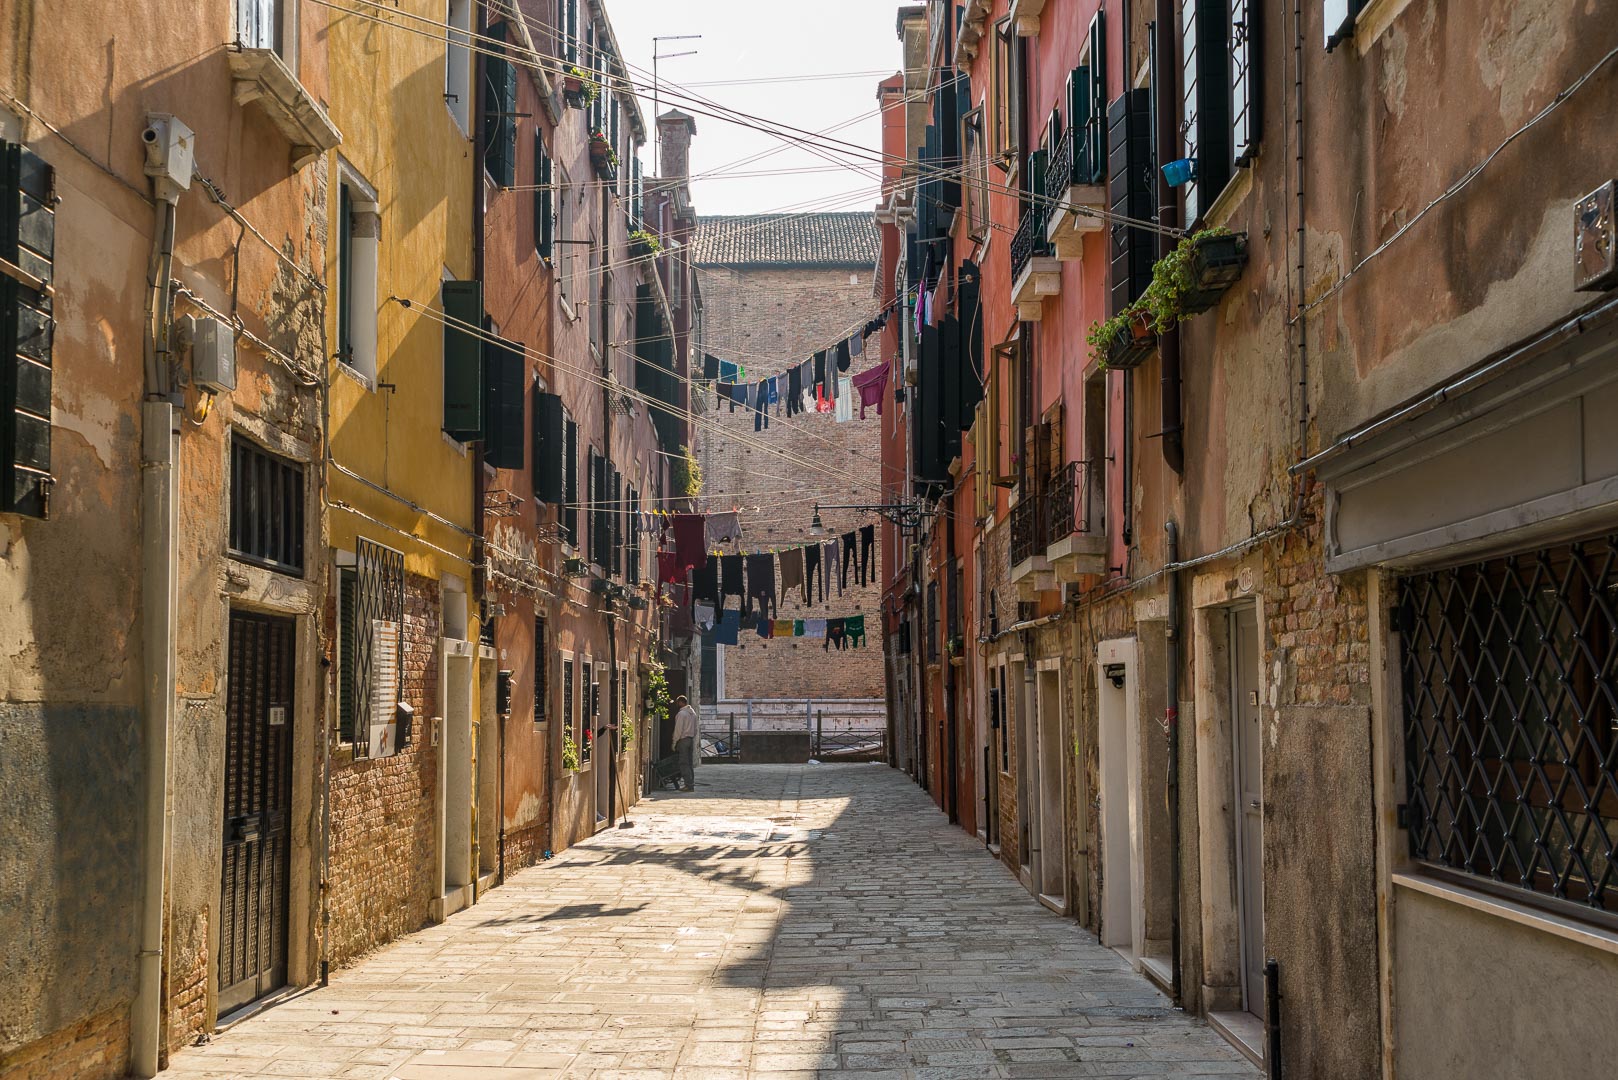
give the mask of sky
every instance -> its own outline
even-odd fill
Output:
[[[701,34],[701,39],[662,41],[657,50],[664,55],[696,49],[696,55],[659,60],[658,73],[671,92],[708,98],[719,105],[801,129],[819,131],[865,116],[827,136],[864,146],[874,154],[880,147],[880,122],[876,114],[876,84],[898,69],[903,59],[895,25],[899,4],[889,0],[825,0],[813,5],[788,4],[777,0],[606,0],[608,13],[631,73],[648,83],[655,35]],[[872,208],[876,201],[877,180],[802,149],[786,147],[782,140],[728,121],[697,115],[692,151],[693,199],[699,215]],[[651,136],[641,154],[649,177],[655,170]],[[688,104],[683,100],[661,102],[661,111]],[[744,164],[740,160],[768,151],[769,156]],[[810,81],[757,81],[810,76]],[[791,170],[777,175],[739,175],[766,171]],[[865,168],[875,172],[877,164],[867,158]],[[650,122],[651,102],[641,105]]]

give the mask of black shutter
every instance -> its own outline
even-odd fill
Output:
[[[564,424],[564,477],[563,510],[561,516],[566,542],[575,547],[579,546],[578,524],[578,424],[569,416]]]
[[[959,413],[958,424],[961,431],[969,430],[974,422],[976,409],[984,395],[982,376],[984,370],[982,317],[977,264],[967,261],[961,264],[958,290],[960,379]]]
[[[534,452],[533,467],[534,495],[539,501],[554,504],[565,501],[565,458],[566,452],[564,415],[560,396],[540,391],[536,388],[534,396]]]
[[[493,44],[487,45],[488,53],[483,57],[485,77],[484,147],[486,172],[502,187],[510,187],[514,184],[516,137],[516,66],[504,56],[507,33],[505,23],[488,28],[487,36]]]
[[[611,505],[609,517],[609,523],[611,535],[611,570],[616,575],[621,575],[622,570],[623,530],[623,498],[622,477],[618,469],[609,465],[611,474],[610,479]]]
[[[536,617],[534,625],[534,704],[533,723],[543,723],[547,719],[548,683],[547,623],[544,617]]]
[[[566,0],[566,57],[569,65],[576,65],[578,61],[578,0]]]
[[[1108,109],[1109,149],[1108,164],[1109,208],[1113,215],[1139,220],[1149,220],[1153,215],[1150,140],[1150,89],[1138,88],[1119,96]],[[1139,296],[1151,280],[1156,234],[1115,219],[1111,227],[1111,313],[1117,313]]]
[[[554,229],[552,163],[546,151],[541,133],[536,130],[534,141],[535,169],[534,218],[534,232],[536,249],[541,258],[548,259],[552,258]]]
[[[587,447],[585,476],[586,484],[584,503],[585,513],[583,523],[585,537],[580,546],[587,560],[594,563],[601,559],[597,540],[596,523],[600,513],[597,505],[598,491],[597,484],[598,476],[597,459],[593,448]]]
[[[1255,0],[1230,0],[1230,45],[1231,125],[1232,160],[1235,166],[1246,166],[1258,152],[1262,126],[1262,72],[1261,67],[1262,45],[1262,4]]]
[[[523,345],[492,338],[484,342],[486,432],[484,455],[486,463],[498,469],[520,470],[524,463],[524,393],[525,355]]]
[[[1229,60],[1229,0],[1184,0],[1182,11],[1182,62],[1183,74],[1182,127],[1185,156],[1195,162],[1196,178],[1182,188],[1185,201],[1184,221],[1193,226],[1225,186],[1231,175],[1231,116]]]
[[[51,296],[9,276],[0,276],[0,511],[45,518],[51,484],[51,434],[53,309]],[[7,143],[0,147],[0,197],[5,203],[0,215],[0,256],[47,287],[54,277],[54,169],[22,145]]]
[[[936,375],[939,387],[939,419],[937,436],[939,443],[939,462],[945,467],[959,455],[961,444],[961,385],[962,381],[960,340],[961,328],[955,315],[946,315],[938,330],[939,365]]]
[[[483,437],[485,394],[483,372],[483,350],[478,329],[484,323],[481,283],[474,281],[447,281],[442,284],[443,309],[446,320],[444,332],[444,401],[443,430],[452,437],[464,443]]]
[[[944,444],[943,391],[943,375],[939,328],[931,325],[923,325],[918,360],[918,380],[915,388],[914,439],[915,482],[917,493],[925,495],[948,483],[947,460],[940,460]]]
[[[1086,69],[1087,85],[1086,125],[1082,140],[1084,162],[1088,169],[1087,173],[1081,169],[1077,175],[1088,178],[1080,182],[1105,183],[1107,176],[1107,141],[1105,104],[1108,100],[1106,81],[1106,42],[1104,12],[1098,11],[1091,21],[1089,33],[1089,49],[1090,61]]]
[[[338,572],[339,579],[338,646],[339,658],[338,701],[339,727],[344,739],[356,743],[362,741],[362,732],[355,711],[358,657],[357,640],[358,573],[354,567],[341,567]],[[368,732],[363,737],[368,739]]]

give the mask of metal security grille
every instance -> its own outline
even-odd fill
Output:
[[[362,538],[356,542],[356,576],[354,622],[354,667],[350,676],[354,703],[352,739],[356,756],[366,756],[369,752],[371,726],[387,722],[397,698],[403,618],[404,562],[402,553]]]
[[[223,816],[223,841],[218,966],[218,1003],[221,1014],[272,991],[286,982],[289,867],[295,624],[292,620],[232,610],[229,623]]]
[[[304,568],[304,472],[301,464],[270,453],[238,435],[232,439],[232,469],[230,494],[229,547],[233,557],[284,572],[301,575]]]
[[[1618,815],[1618,534],[1408,577],[1400,580],[1400,621],[1404,636],[1402,679],[1411,852],[1419,860],[1607,913],[1618,913],[1618,875],[1612,860]]]

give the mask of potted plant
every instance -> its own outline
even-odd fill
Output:
[[[1165,331],[1177,322],[1212,309],[1241,276],[1247,261],[1247,235],[1216,226],[1182,238],[1172,251],[1154,264],[1153,279],[1141,299],[1152,312],[1159,332]]]
[[[578,748],[570,732],[564,728],[562,735],[562,765],[565,770],[575,771],[579,768],[580,762]]]
[[[661,242],[657,236],[642,227],[632,231],[629,235],[629,242],[632,255],[636,257],[645,258],[660,253],[662,249]]]
[[[1149,311],[1138,301],[1105,321],[1092,323],[1087,338],[1092,357],[1104,368],[1123,370],[1139,366],[1156,347],[1157,335],[1154,319]]]
[[[598,177],[604,180],[612,180],[615,176],[615,170],[618,160],[616,153],[605,133],[599,130],[595,130],[590,133],[589,152],[592,165]]]
[[[593,104],[599,94],[599,86],[591,77],[589,73],[574,65],[562,78],[562,90],[565,103],[572,108],[584,109]]]

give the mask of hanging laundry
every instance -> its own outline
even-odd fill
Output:
[[[739,644],[739,636],[741,617],[741,612],[737,610],[728,610],[720,613],[720,618],[714,629],[714,640],[715,644],[734,646]]]
[[[875,529],[874,525],[866,525],[860,530],[861,550],[861,559],[859,581],[861,586],[866,586],[868,575],[874,582],[874,576],[871,572],[871,561]]]
[[[788,418],[802,412],[802,394],[801,365],[790,369],[788,373],[786,411]]]
[[[768,639],[773,637],[774,623],[770,620],[759,620],[755,628],[758,635],[762,638]]]
[[[679,565],[676,551],[659,551],[658,556],[658,583],[678,584],[684,579],[684,568]]]
[[[827,631],[827,619],[806,619],[804,623],[804,636],[811,639],[823,639]]]
[[[814,355],[813,361],[814,365],[814,385],[821,388],[825,385],[827,377],[827,350],[819,350]]]
[[[779,562],[781,592],[784,596],[790,589],[803,587],[805,570],[803,552],[802,548],[794,548],[780,553]]]
[[[805,620],[799,619],[794,621],[794,627],[793,634],[798,637],[805,636]]]
[[[846,638],[850,647],[864,647],[866,643],[865,615],[847,616],[844,621]]]
[[[735,542],[741,539],[742,534],[738,514],[733,511],[707,515],[705,519],[704,536],[705,550],[710,550],[722,544]]]
[[[864,342],[865,334],[858,334],[851,338],[849,344],[852,357],[859,357],[863,355],[864,349]]]
[[[840,377],[835,381],[838,388],[838,394],[835,405],[835,420],[839,423],[850,422],[853,418],[852,380],[847,377]]]
[[[722,607],[719,583],[719,560],[710,556],[705,558],[703,564],[695,569],[692,578],[693,600],[709,604],[716,608]]]
[[[791,637],[796,635],[796,620],[789,620],[776,619],[774,622],[774,628],[773,635],[778,638]]]
[[[821,567],[821,549],[817,544],[800,549],[803,554],[805,568],[804,591],[804,603],[809,605],[814,599],[817,572]],[[825,600],[824,588],[825,584],[824,575],[822,572],[819,583],[820,587],[819,598],[821,602]]]
[[[848,339],[844,339],[835,346],[836,365],[839,372],[847,372],[851,365],[851,356],[850,343]]]
[[[705,517],[699,514],[682,514],[675,517],[673,530],[674,534],[677,571],[680,575],[686,569],[700,566],[705,559],[708,548],[705,538]]]
[[[716,619],[716,608],[712,605],[704,603],[696,603],[693,609],[693,621],[697,629],[705,634],[713,629]]]
[[[823,545],[823,563],[828,581],[827,593],[829,597],[832,588],[836,587],[841,596],[841,586],[838,580],[839,546],[839,541],[834,538]]]
[[[767,380],[760,380],[754,388],[755,431],[767,430],[769,426],[769,414],[768,409],[770,397],[770,388]]]
[[[746,566],[747,583],[746,610],[752,612],[757,601],[757,614],[761,617],[773,617],[777,612],[775,577],[775,558],[769,553],[747,555]]]
[[[825,386],[816,386],[816,398],[815,411],[821,413],[827,413],[833,411],[834,405],[827,395]]]
[[[827,620],[827,632],[825,648],[829,649],[834,647],[840,650],[846,648],[845,631],[845,620],[840,618]]]
[[[888,379],[889,368],[885,363],[853,377],[851,386],[859,393],[860,403],[860,419],[866,419],[866,408],[872,404],[876,406],[878,416],[882,415],[882,401]]]
[[[841,579],[843,588],[847,588],[847,580],[850,570],[854,568],[856,560],[856,534],[853,530],[841,536]],[[856,580],[859,585],[863,583],[856,571]]]
[[[741,608],[746,609],[743,564],[743,556],[739,554],[726,554],[719,559],[721,569],[720,578],[721,607],[725,604],[725,599],[733,595],[742,601]]]
[[[768,379],[767,384],[768,391],[767,404],[777,407],[777,415],[780,416],[779,407],[779,390],[778,383],[781,376],[776,376]]]
[[[704,353],[703,378],[711,382],[719,380],[721,360],[711,354]]]

